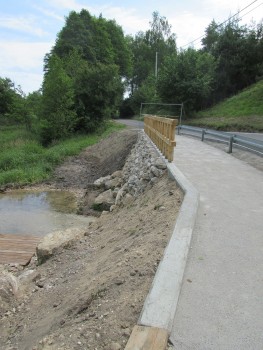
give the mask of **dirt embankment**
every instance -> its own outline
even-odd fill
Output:
[[[14,297],[10,297],[8,309],[0,308],[0,349],[7,350],[51,349],[56,350],[88,349],[97,350],[106,349],[113,350],[124,349],[126,343],[134,325],[136,324],[146,296],[149,290],[164,249],[171,234],[182,199],[182,193],[165,173],[156,184],[146,190],[144,194],[138,197],[127,206],[119,208],[110,213],[104,214],[88,227],[84,238],[63,249],[39,267],[32,263],[23,271],[9,266],[16,276],[20,276],[18,288]],[[70,159],[56,171],[57,185],[71,188],[82,189],[97,178],[117,170],[116,163],[122,166],[134,138],[134,131],[127,130],[111,136],[97,145],[90,147],[78,157]]]
[[[94,145],[89,147],[78,156],[67,158],[69,159],[56,169],[54,174],[56,187],[70,188],[85,189],[92,185],[96,179],[113,173],[114,171],[122,169],[126,159],[131,150],[131,149],[137,138],[137,131],[126,129],[120,132],[114,132],[105,139]]]

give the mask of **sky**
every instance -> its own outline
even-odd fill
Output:
[[[153,11],[158,11],[160,15],[165,17],[172,26],[172,31],[177,37],[177,47],[187,48],[189,43],[204,34],[205,29],[213,19],[219,24],[247,6],[246,10],[239,12],[243,23],[250,23],[252,19],[258,23],[263,17],[263,0],[175,0],[171,1],[157,0],[61,0],[0,0],[0,78],[9,78],[27,94],[41,88],[43,76],[43,61],[45,54],[49,52],[55,43],[57,33],[61,30],[70,11],[74,10],[78,12],[83,8],[87,9],[91,14],[97,16],[101,14],[108,19],[115,19],[118,24],[122,26],[124,33],[133,35],[140,31],[148,30]],[[200,46],[200,40],[191,44],[196,47]]]

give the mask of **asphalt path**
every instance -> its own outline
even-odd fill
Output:
[[[138,129],[143,129],[144,127],[144,122],[131,119],[120,119],[116,120],[116,121],[126,125],[130,127],[132,127]]]
[[[233,153],[231,153],[231,156],[240,160],[244,162],[261,171],[263,171],[263,157],[256,153],[247,150],[242,148],[233,147]],[[221,142],[209,135],[205,137],[205,143],[207,143],[214,147],[218,148],[227,153],[228,148],[228,144]],[[119,119],[117,121],[135,129],[143,129],[144,125],[143,121],[139,121],[131,119]],[[263,141],[263,133],[245,133],[237,132],[234,134],[238,135],[248,137],[256,140]],[[198,134],[194,135],[185,133],[182,135],[188,136],[201,140],[201,136]],[[175,138],[177,141],[177,134]]]
[[[144,127],[144,122],[135,120],[133,119],[118,119],[117,121],[131,127],[139,129],[143,129]],[[233,134],[237,135],[251,138],[256,140],[263,141],[263,133],[256,133],[238,132],[231,132],[231,134]]]
[[[238,136],[242,136],[251,138],[256,140],[263,141],[263,133],[255,133],[239,132],[231,132],[231,134],[234,134]]]
[[[177,143],[174,155],[174,162],[179,169],[200,193],[200,202],[180,295],[174,322],[171,338],[176,349],[185,350],[261,350],[263,342],[262,326],[263,322],[263,300],[262,277],[263,256],[262,252],[263,240],[262,234],[263,216],[263,179],[262,172],[218,149],[196,139],[180,135],[176,137]]]

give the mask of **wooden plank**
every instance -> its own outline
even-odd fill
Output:
[[[23,236],[12,234],[0,234],[0,264],[17,263],[23,265],[29,264],[28,263],[34,254],[36,249],[37,244],[41,241],[41,237],[32,236],[28,235],[23,235]]]
[[[176,144],[174,139],[175,133],[175,129],[177,124],[177,120],[149,115],[145,115],[144,122],[144,128],[145,132],[150,138],[160,151],[170,163],[173,159],[173,151]]]
[[[136,325],[133,330],[131,335],[125,348],[125,350],[165,350],[167,345],[168,339],[168,331],[159,328],[151,327],[140,326]]]

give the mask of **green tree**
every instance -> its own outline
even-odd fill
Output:
[[[148,102],[155,100],[157,92],[152,90],[157,84],[152,82],[152,77],[155,76],[156,62],[159,70],[160,68],[167,57],[176,54],[176,37],[171,30],[171,26],[166,18],[161,16],[158,12],[154,12],[152,20],[150,23],[150,28],[145,32],[140,31],[135,36],[135,38],[128,38],[133,55],[133,67],[132,76],[129,82],[129,91],[131,96],[130,101],[133,109],[138,110],[140,106],[139,102]]]
[[[261,76],[263,72],[262,67],[263,52],[262,47],[262,22],[258,25],[253,24],[249,26],[240,26],[238,18],[234,18],[223,25],[217,25],[213,20],[206,30],[206,35],[202,41],[204,51],[213,55],[217,63],[217,67],[215,73],[215,88],[211,100],[215,102],[236,93],[256,81],[257,77]]]
[[[135,89],[140,87],[146,78],[150,75],[155,74],[156,62],[156,52],[158,56],[158,66],[160,67],[166,57],[176,53],[176,36],[171,31],[171,27],[166,18],[161,16],[158,12],[153,12],[153,18],[151,23],[150,21],[150,29],[145,32],[138,32],[135,36],[134,40],[130,40],[131,49],[133,53],[133,66],[132,91]]]
[[[90,15],[88,11],[83,10],[79,13],[72,11],[66,20],[66,24],[59,33],[54,47],[50,53],[45,58],[45,70],[47,73],[44,82],[45,87],[47,77],[50,72],[50,63],[55,55],[60,59],[61,68],[71,81],[72,102],[69,107],[71,112],[74,110],[77,117],[74,126],[74,130],[92,131],[107,118],[116,115],[122,99],[125,80],[130,75],[131,67],[131,62],[130,53],[127,41],[120,26],[117,25],[115,21],[105,19],[101,16],[98,18]],[[46,95],[45,103],[52,99],[52,95]],[[43,89],[43,96],[45,93],[45,89]]]
[[[14,99],[16,94],[13,82],[8,78],[1,78],[0,76],[0,117],[1,115],[3,116],[8,114],[11,113],[13,102]]]
[[[156,102],[160,101],[156,93],[156,79],[154,75],[149,75],[145,80],[143,84],[137,89],[135,90],[133,94],[130,98],[130,106],[134,112],[134,113],[138,114],[140,110],[141,103],[146,102],[150,103],[151,102]]]
[[[14,95],[13,100],[11,112],[11,117],[14,122],[17,123],[21,124],[25,126],[27,130],[31,130],[32,126],[32,114],[28,105],[26,95],[23,91],[20,85],[14,90],[16,90],[16,94]]]
[[[41,128],[41,135],[43,144],[49,144],[52,140],[64,138],[68,136],[72,133],[77,122],[77,115],[73,108],[74,104],[74,92],[72,79],[66,73],[60,58],[53,54],[49,61],[48,70],[45,75],[43,86],[43,99],[41,121],[42,121]]]
[[[104,120],[115,116],[120,106],[123,93],[123,86],[119,74],[117,65],[107,65],[99,63],[95,65],[90,64],[85,62],[75,80],[75,94],[76,100],[75,102],[76,110],[79,120],[76,129],[88,131],[94,131],[98,126],[102,124]]]
[[[91,63],[116,64],[119,68],[120,75],[125,76],[130,73],[131,63],[129,47],[125,38],[121,27],[113,20],[107,20],[101,16],[98,18],[91,16],[89,12],[83,9],[80,13],[72,11],[66,19],[66,24],[58,34],[56,42],[51,54],[55,53],[61,58],[65,57],[70,54],[73,50],[77,50],[83,59]]]
[[[197,110],[203,108],[206,104],[213,88],[213,84],[215,65],[213,56],[208,53],[197,51],[191,48],[188,49],[177,54],[166,58],[166,60],[161,68],[158,80],[158,92],[164,102],[171,102],[184,103],[186,110],[189,111]]]
[[[14,83],[8,78],[4,79],[0,78],[0,115],[1,119],[8,123],[25,125],[27,129],[31,129],[31,117],[27,102],[26,94],[22,90],[20,86],[15,87]]]

